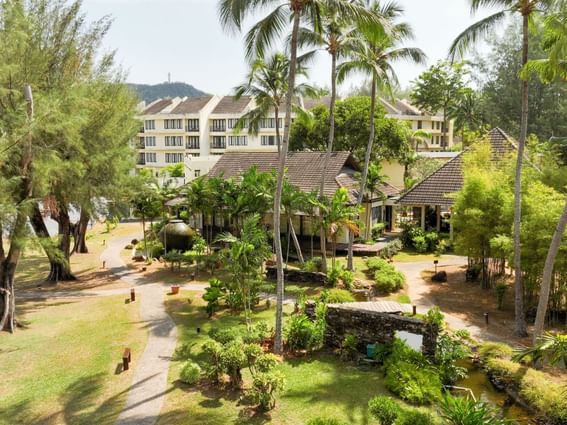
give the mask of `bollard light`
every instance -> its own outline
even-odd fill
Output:
[[[440,260],[434,260],[435,270],[435,274],[437,274],[437,269],[439,261]]]
[[[490,325],[489,324],[489,315],[486,311],[486,313],[484,313],[485,323],[486,326]]]

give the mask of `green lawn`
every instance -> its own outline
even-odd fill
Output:
[[[138,316],[138,304],[125,304],[123,296],[102,298],[87,298],[80,300],[56,300],[22,303],[18,305],[19,319],[25,326],[13,335],[0,333],[0,373],[2,377],[0,396],[2,407],[0,411],[0,424],[12,425],[19,424],[113,424],[124,402],[132,377],[132,371],[115,375],[124,347],[131,347],[134,359],[141,354],[145,345],[147,334]]]
[[[177,381],[182,362],[174,361],[170,370],[170,388],[159,424],[195,423],[202,424],[261,424],[265,423],[301,425],[311,418],[323,415],[340,419],[349,424],[376,424],[374,420],[368,417],[366,406],[369,399],[378,394],[386,392],[380,372],[374,369],[365,370],[342,362],[337,356],[329,353],[319,353],[309,356],[287,360],[278,368],[286,374],[287,382],[286,391],[279,396],[276,409],[268,414],[253,414],[249,407],[238,403],[241,394],[228,391],[224,391],[204,385],[197,388],[185,386]],[[219,313],[213,320],[208,320],[200,296],[193,293],[183,292],[183,297],[167,302],[168,310],[178,325],[179,345],[187,343],[192,344],[191,357],[202,363],[201,346],[207,338],[208,331],[214,327],[227,327],[244,324],[242,317],[231,315],[227,312]],[[275,310],[260,307],[253,319],[273,321]],[[191,305],[186,301],[189,296],[192,300]],[[197,334],[196,328],[201,327],[201,333]],[[290,307],[285,310],[289,317]]]

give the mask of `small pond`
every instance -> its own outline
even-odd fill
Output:
[[[468,372],[468,377],[455,385],[471,389],[474,394],[476,399],[486,402],[498,407],[502,412],[504,417],[512,420],[519,425],[531,425],[536,423],[534,417],[524,408],[513,403],[509,403],[507,394],[499,391],[492,385],[484,371],[470,361],[463,361],[460,365],[467,368]]]

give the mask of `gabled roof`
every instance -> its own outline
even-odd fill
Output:
[[[278,165],[278,152],[226,152],[219,160],[207,175],[213,177],[236,178],[253,166],[257,168],[259,172],[270,172],[276,170]],[[319,190],[326,152],[289,152],[286,162],[287,175],[291,184],[306,192]],[[331,198],[339,187],[347,188],[351,202],[356,202],[358,184],[353,175],[360,169],[349,152],[332,152],[326,174],[325,195]],[[384,192],[399,194],[398,190],[392,186],[388,185]]]
[[[250,103],[252,99],[250,96],[242,96],[240,99],[236,100],[236,98],[232,96],[224,96],[220,101],[215,108],[212,113],[215,114],[238,114],[244,112],[246,108]]]
[[[198,97],[189,97],[177,105],[171,112],[171,114],[192,114],[199,113],[207,104],[212,98],[212,96],[202,96]]]
[[[172,99],[160,99],[149,105],[149,107],[145,109],[142,113],[142,115],[151,115],[156,114],[160,112],[167,107],[173,103]]]
[[[467,151],[463,151],[454,158],[448,161],[432,174],[416,185],[407,192],[399,199],[398,203],[402,205],[438,205],[446,207],[452,206],[454,201],[448,195],[460,191],[463,185],[463,154]],[[499,161],[511,153],[516,149],[516,143],[505,132],[498,128],[495,128],[488,133],[488,140],[491,146],[492,152],[492,161]]]
[[[303,107],[305,110],[309,110],[315,107],[315,106],[322,105],[328,107],[330,107],[331,101],[331,97],[329,96],[323,96],[317,99],[315,98],[306,97],[308,98],[303,98]]]

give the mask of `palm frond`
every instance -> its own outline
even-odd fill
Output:
[[[245,36],[245,56],[249,59],[256,57],[262,58],[283,32],[288,25],[290,16],[288,7],[285,3],[275,9],[264,18],[254,25]]]

